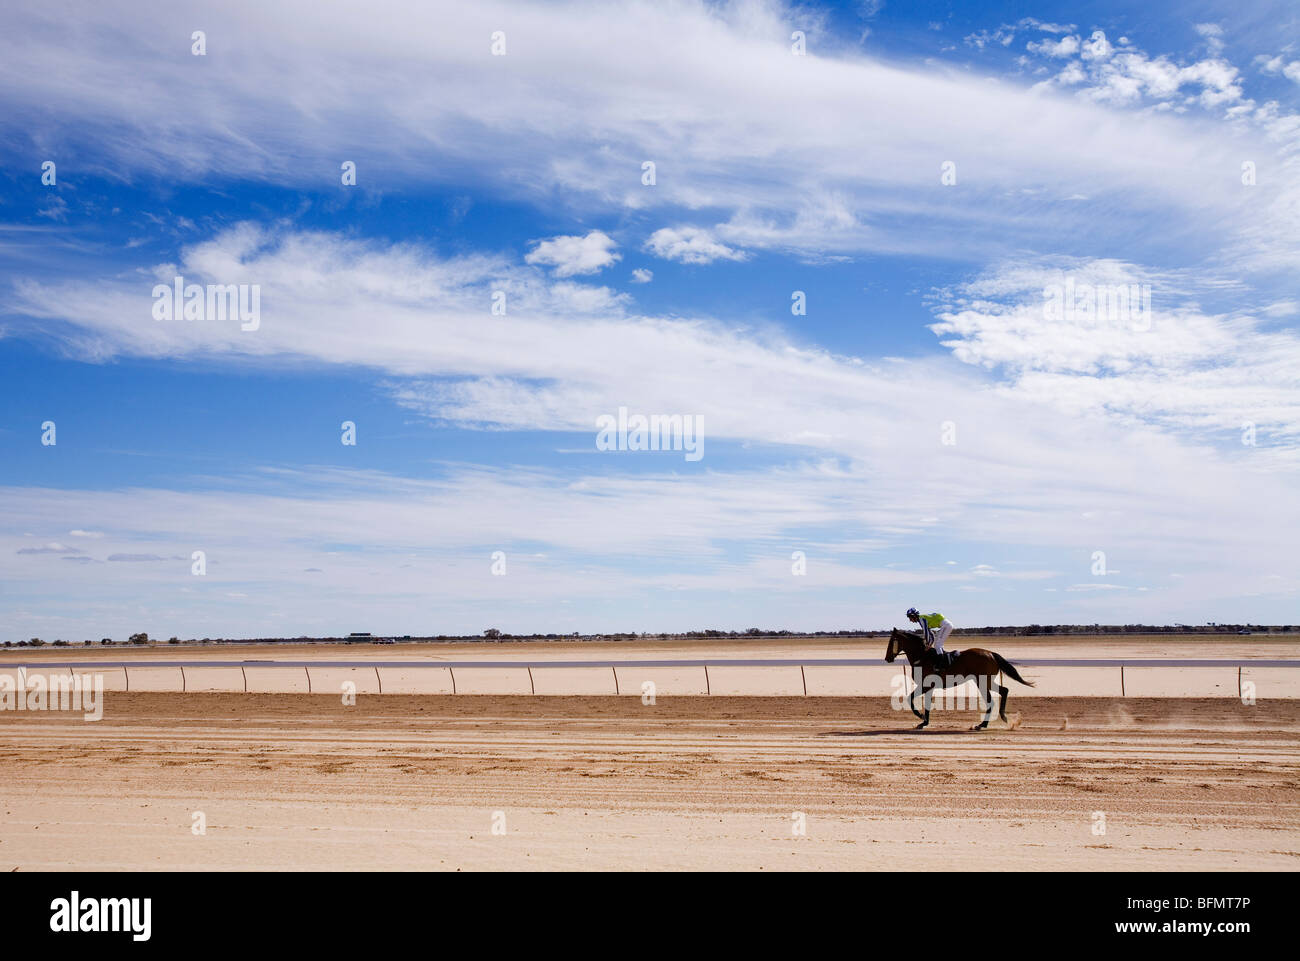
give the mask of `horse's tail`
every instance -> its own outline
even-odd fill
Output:
[[[1022,678],[1012,663],[996,652],[993,652],[993,656],[998,666],[1003,673],[1018,682],[1027,686],[1035,686],[1032,682],[1027,681]]]

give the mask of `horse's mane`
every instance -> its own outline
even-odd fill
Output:
[[[923,639],[920,633],[893,628],[894,632],[895,631],[900,635],[916,641],[922,641]]]

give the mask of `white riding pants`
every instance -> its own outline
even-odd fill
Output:
[[[945,640],[953,629],[953,625],[945,618],[939,627],[931,632],[933,640],[933,649],[939,653],[943,653],[943,645]]]

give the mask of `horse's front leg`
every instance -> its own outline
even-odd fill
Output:
[[[912,712],[916,717],[924,720],[924,716],[922,714],[916,707],[915,702],[915,698],[919,690],[919,687],[913,689],[909,697],[909,706]]]
[[[933,695],[933,689],[927,686],[923,693],[923,700],[924,714],[922,717],[921,723],[917,725],[915,729],[918,730],[925,728],[929,723],[930,717],[930,708]]]

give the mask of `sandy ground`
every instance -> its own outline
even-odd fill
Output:
[[[567,869],[889,870],[893,869],[1294,870],[1300,867],[1300,701],[1276,700],[1245,707],[1237,699],[1022,698],[1020,727],[970,734],[973,712],[934,714],[933,731],[917,734],[885,698],[672,697],[647,706],[635,697],[360,696],[353,707],[333,695],[108,693],[104,719],[92,724],[66,713],[4,712],[0,723],[0,870]],[[194,813],[202,811],[207,833],[193,833]]]

